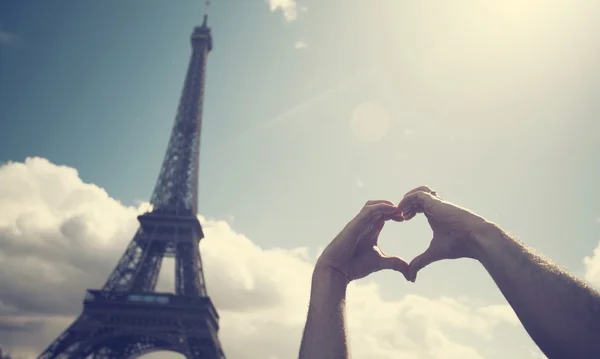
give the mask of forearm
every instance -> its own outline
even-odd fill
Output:
[[[539,347],[550,359],[559,358],[600,358],[600,295],[586,284],[570,275],[563,269],[529,250],[521,243],[504,232],[495,225],[490,224],[484,232],[475,235],[478,252],[477,258],[489,273],[519,318],[526,330]]]
[[[301,344],[299,358],[304,359],[347,359],[349,355],[346,333],[345,314],[345,298],[348,281],[338,272],[329,268],[316,268],[313,274],[309,310]]]

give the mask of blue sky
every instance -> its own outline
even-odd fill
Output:
[[[583,258],[592,255],[600,235],[600,171],[597,165],[600,154],[600,69],[596,63],[600,52],[600,27],[596,21],[600,6],[586,2],[532,1],[528,6],[516,1],[473,5],[465,0],[441,5],[433,2],[336,0],[298,2],[294,18],[260,0],[213,1],[208,22],[213,28],[214,48],[209,57],[201,152],[199,210],[204,217],[229,221],[232,228],[263,248],[309,248],[313,257],[370,198],[397,201],[411,188],[427,183],[446,198],[495,221],[530,245],[583,277]],[[129,206],[149,199],[169,137],[190,53],[189,37],[194,26],[202,23],[202,1],[40,1],[0,2],[0,162],[22,161],[31,156],[43,157],[56,164],[76,168],[82,180],[104,188],[112,197]],[[392,273],[376,274],[383,299],[413,293],[426,296],[472,296],[491,303],[504,301],[481,267],[467,260],[439,263],[423,271],[417,284],[408,284]],[[426,248],[430,235],[425,220],[387,227],[380,242],[383,250],[409,259]]]

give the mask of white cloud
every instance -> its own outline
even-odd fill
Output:
[[[104,190],[95,185],[82,182],[75,169],[55,165],[42,158],[29,158],[23,163],[9,163],[0,167],[0,305],[0,347],[24,358],[34,357],[69,325],[75,315],[79,314],[85,289],[101,287],[137,228],[135,216],[145,210],[144,206],[128,207],[111,198]],[[200,243],[209,292],[221,316],[220,336],[229,359],[262,358],[296,358],[307,309],[310,277],[314,260],[306,247],[294,249],[262,248],[242,234],[235,232],[226,221],[201,218],[206,238]],[[504,325],[510,328],[517,323],[512,310],[505,305],[482,306],[451,298],[428,298],[410,294],[396,299],[383,299],[377,284],[367,281],[351,284],[348,295],[349,330],[353,358],[462,358],[482,358],[496,329]],[[504,357],[501,345],[499,357]]]
[[[307,47],[308,47],[308,45],[305,41],[301,40],[299,40],[295,42],[294,47],[296,49],[303,49]]]
[[[585,279],[594,285],[600,288],[600,243],[598,243],[591,256],[586,256],[583,261],[585,268]]]
[[[267,0],[271,12],[278,10],[282,11],[285,20],[289,22],[293,21],[297,18],[298,8],[297,2],[294,0]],[[306,11],[306,8],[302,8],[301,10]]]

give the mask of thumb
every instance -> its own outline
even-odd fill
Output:
[[[403,274],[406,280],[409,280],[409,265],[402,259],[398,257],[394,256],[382,256],[380,259],[379,269],[381,270],[385,269],[392,270],[399,272]]]
[[[409,271],[408,280],[414,283],[418,272],[425,267],[434,262],[444,259],[442,253],[434,247],[430,246],[426,251],[421,254],[417,256],[410,262],[409,267]]]

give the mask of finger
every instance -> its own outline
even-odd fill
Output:
[[[430,187],[426,185],[423,185],[411,190],[404,195],[404,197],[406,197],[413,194],[417,192],[425,192],[430,194],[441,199],[442,198],[438,196],[436,191],[435,191]],[[414,208],[414,212],[419,213],[423,211],[418,208]],[[409,211],[409,208],[404,208],[404,211],[407,212]],[[401,208],[399,203],[398,207]]]
[[[379,238],[379,236],[384,226],[385,222],[385,220],[381,219],[376,222],[375,227],[373,231],[373,233],[370,237],[370,241],[369,241],[372,246],[376,246],[378,242]]]
[[[433,196],[440,198],[441,198],[436,191],[431,188],[431,187],[424,185],[425,186],[421,186],[410,191],[406,194],[405,195],[411,194],[415,192],[421,191],[429,193]]]
[[[434,196],[427,192],[422,191],[418,191],[407,195],[400,201],[398,207],[403,213],[404,219],[412,218],[417,212],[422,211],[429,213],[433,209],[435,205],[441,202],[441,201],[438,197]]]
[[[397,209],[394,213],[388,215],[384,215],[383,218],[385,220],[392,220],[396,222],[401,222],[405,220],[403,216],[402,217],[402,212]]]
[[[393,270],[399,272],[403,274],[406,280],[409,280],[409,265],[402,259],[398,257],[392,256],[384,256],[380,258],[379,270]]]
[[[380,219],[377,220],[372,223],[374,223],[372,229],[370,230],[369,237],[370,241],[377,243],[378,237],[382,230],[384,226],[386,220]]]
[[[432,193],[436,193],[435,191],[428,186],[427,185],[423,185],[413,189],[406,193],[404,196],[405,197],[410,194],[421,191],[423,192]]]
[[[410,210],[402,211],[401,212],[402,217],[404,221],[406,221],[410,220],[414,217],[415,217],[418,212],[418,211],[411,209]]]
[[[430,246],[426,251],[416,257],[410,262],[409,267],[409,280],[414,283],[416,279],[417,274],[420,270],[434,262],[444,259],[444,257],[439,250],[434,249]]]
[[[376,204],[385,203],[390,205],[394,205],[394,203],[388,200],[368,200],[364,206],[365,207],[370,206]]]
[[[386,201],[381,201],[383,202],[366,205],[361,212],[361,217],[368,219],[373,219],[377,217],[382,217],[385,215],[390,215],[397,212],[398,208],[392,202]]]

